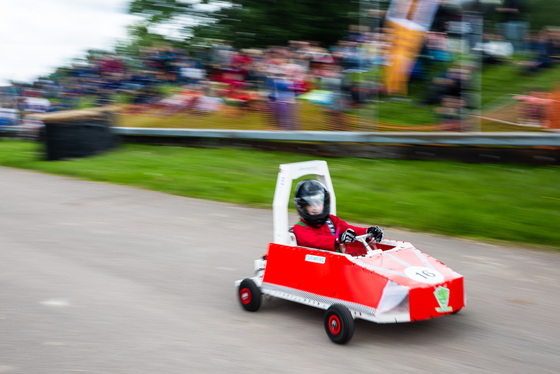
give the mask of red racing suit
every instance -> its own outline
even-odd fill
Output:
[[[339,234],[350,228],[355,231],[358,236],[366,234],[368,228],[359,227],[350,225],[343,220],[333,215],[329,215],[330,222],[332,222],[332,226],[327,222],[317,228],[312,227],[301,219],[293,228],[293,233],[295,234],[298,246],[308,247],[332,251],[340,251],[339,245],[336,240]],[[362,243],[358,242],[346,244],[346,253],[358,255],[367,252]]]

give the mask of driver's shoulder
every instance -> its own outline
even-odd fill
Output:
[[[302,228],[309,229],[309,228],[305,222],[301,221],[299,221],[293,226],[293,230],[297,230]]]

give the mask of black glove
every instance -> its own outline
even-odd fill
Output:
[[[347,230],[339,234],[337,241],[340,244],[350,243],[355,241],[356,235],[355,231],[351,229],[347,229]]]
[[[369,227],[367,230],[367,234],[371,234],[373,239],[377,243],[379,243],[383,238],[383,230],[382,230],[377,226],[373,227]]]

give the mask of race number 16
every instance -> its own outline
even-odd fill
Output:
[[[424,283],[434,284],[443,282],[444,278],[442,274],[435,270],[430,268],[417,266],[413,266],[405,269],[405,273],[407,277],[416,281]]]

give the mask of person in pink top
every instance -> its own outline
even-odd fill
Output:
[[[300,217],[300,221],[294,225],[293,230],[298,245],[308,247],[357,255],[365,254],[366,250],[361,243],[355,242],[357,235],[372,234],[372,239],[379,243],[383,237],[383,232],[378,226],[366,228],[351,225],[335,215],[330,214],[330,194],[325,186],[317,180],[309,179],[299,182],[296,187],[294,200],[296,208]]]

